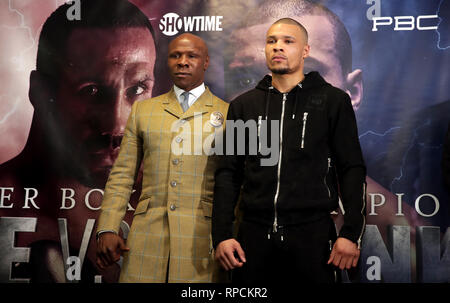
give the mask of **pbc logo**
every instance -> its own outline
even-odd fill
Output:
[[[438,29],[439,19],[438,15],[424,15],[416,17],[410,16],[405,16],[383,17],[372,17],[371,19],[373,23],[372,31],[378,31],[378,26],[393,26],[395,31],[411,31],[415,29],[422,31],[425,30],[434,30]],[[436,25],[429,25],[433,23]],[[429,21],[433,19],[435,21]]]
[[[178,14],[174,13],[167,13],[160,19],[159,28],[164,35],[171,36],[176,35],[180,31],[184,30],[185,32],[200,31],[222,31],[222,22],[223,16],[186,16],[182,18]]]

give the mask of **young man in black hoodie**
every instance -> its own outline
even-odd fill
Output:
[[[232,142],[226,141],[226,155],[222,156],[222,163],[216,174],[213,210],[212,234],[216,258],[227,271],[233,269],[233,281],[249,283],[266,282],[335,282],[337,277],[335,269],[348,269],[357,265],[365,221],[366,170],[359,142],[355,117],[349,96],[344,92],[330,85],[316,72],[303,75],[304,60],[309,54],[307,31],[301,24],[291,18],[284,18],[275,22],[267,32],[265,52],[267,65],[273,75],[264,77],[255,89],[241,95],[231,102],[226,123],[238,121],[257,121],[258,153],[251,154],[253,139],[246,137],[244,154],[238,154],[237,139]],[[278,139],[270,143],[279,145],[276,164],[267,166],[267,156],[260,147],[268,145],[262,134],[267,134],[271,139],[275,131]],[[344,206],[344,224],[337,238],[330,212],[338,207],[339,196]],[[234,211],[239,198],[242,217],[237,240],[233,239]],[[228,126],[226,137],[230,139],[229,133],[238,131]]]

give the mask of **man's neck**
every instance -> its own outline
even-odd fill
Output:
[[[299,72],[301,73],[291,74],[272,74],[272,86],[276,88],[279,92],[284,93],[288,92],[293,88],[305,78],[303,72]]]
[[[193,90],[198,89],[200,89],[201,85],[203,87],[202,89],[206,88],[205,87],[204,82],[201,82],[201,83],[193,87],[189,87],[183,88],[180,87],[175,84],[173,84],[174,86],[174,88],[178,89],[176,90],[181,90],[185,91],[190,92]]]

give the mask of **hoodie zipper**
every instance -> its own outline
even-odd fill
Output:
[[[280,131],[280,149],[278,162],[277,171],[277,187],[274,199],[274,213],[273,232],[275,233],[277,232],[277,228],[278,224],[277,219],[277,208],[276,208],[278,200],[280,188],[280,181],[281,165],[282,157],[283,129],[284,116],[285,108],[285,104],[287,97],[286,98],[287,93],[283,93],[282,108],[281,116]]]
[[[363,201],[362,205],[361,214],[363,218],[363,223],[362,227],[361,232],[357,240],[357,248],[360,249],[361,249],[361,243],[362,237],[364,233],[365,227],[365,217],[363,213],[366,203],[366,185],[367,184],[363,183]]]
[[[304,142],[306,126],[308,114],[308,112],[304,112],[303,119],[303,124],[301,140],[301,149],[305,148],[304,147]]]
[[[258,153],[260,153],[261,149],[261,141],[260,132],[262,121],[262,116],[258,116],[257,134],[258,138]]]
[[[331,158],[328,158],[328,162],[327,171],[324,178],[324,183],[327,189],[329,198],[331,198],[331,195],[329,187],[326,181],[327,176],[329,172],[329,170],[331,166]]]

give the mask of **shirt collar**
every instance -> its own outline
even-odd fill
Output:
[[[193,95],[195,99],[199,98],[203,93],[205,90],[205,86],[203,82],[202,84],[193,89],[188,92]],[[181,94],[186,91],[174,85],[174,91],[178,99],[180,99]]]

